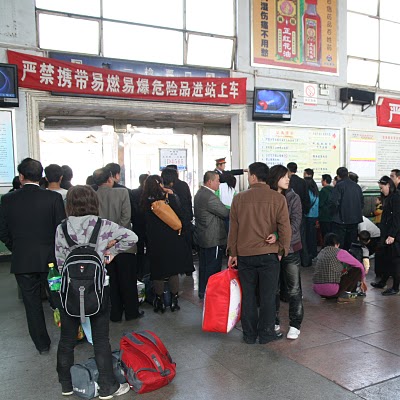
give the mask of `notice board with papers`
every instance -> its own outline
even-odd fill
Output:
[[[267,163],[269,167],[279,164],[286,166],[290,162],[296,162],[298,166],[298,170],[301,176],[303,170],[307,168],[313,168],[316,180],[319,180],[322,174],[331,174],[333,178],[336,174],[336,170],[341,164],[341,128],[297,126],[292,126],[280,124],[272,124],[258,123],[256,126],[256,160]]]

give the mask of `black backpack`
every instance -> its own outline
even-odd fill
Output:
[[[62,305],[67,314],[74,317],[80,317],[82,322],[85,322],[85,318],[94,315],[99,312],[103,299],[103,291],[106,272],[102,259],[95,250],[96,243],[101,225],[101,219],[98,218],[89,242],[85,244],[78,244],[74,242],[68,234],[66,220],[62,224],[62,229],[71,252],[68,255],[64,263],[61,276],[61,288],[60,293]]]

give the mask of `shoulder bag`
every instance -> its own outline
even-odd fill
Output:
[[[179,236],[181,234],[182,226],[182,222],[174,211],[169,205],[168,194],[164,200],[160,200],[154,201],[151,205],[151,209],[154,214],[165,223],[172,229],[178,232]]]

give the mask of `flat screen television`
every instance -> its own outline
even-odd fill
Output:
[[[13,64],[6,64],[0,63],[0,107],[19,107],[18,87],[18,83],[17,66]]]
[[[291,119],[292,100],[293,92],[292,90],[287,90],[263,88],[255,88],[254,91],[253,114],[253,120],[262,120],[285,121],[290,121]]]

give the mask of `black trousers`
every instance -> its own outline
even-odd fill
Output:
[[[201,299],[204,298],[206,288],[209,277],[214,274],[221,271],[222,266],[222,262],[223,252],[220,246],[214,246],[216,247],[204,248],[200,248],[199,255],[199,279],[198,294]]]
[[[326,235],[327,234],[331,232],[332,232],[332,222],[323,222],[319,221],[320,228],[322,237],[324,239]]]
[[[358,224],[340,224],[333,222],[332,225],[332,232],[339,236],[340,248],[344,249],[345,250],[349,250],[351,243],[352,243],[357,241],[358,231]]]
[[[310,266],[312,261],[308,252],[307,242],[306,227],[306,218],[303,214],[300,227],[300,231],[301,237],[302,248],[300,252],[301,261],[301,265],[304,267],[308,267]]]
[[[109,324],[110,304],[109,287],[104,287],[104,297],[101,309],[96,315],[90,317],[90,320],[95,358],[99,373],[98,381],[99,387],[99,395],[106,396],[115,392],[119,386],[113,373],[111,349],[109,339]],[[80,321],[80,317],[71,317],[62,309],[60,310],[61,324],[61,333],[57,355],[57,369],[59,380],[62,386],[63,391],[68,391],[72,390],[72,386],[70,369],[74,362],[74,349],[76,342],[76,337]]]
[[[307,217],[305,218],[306,222],[305,224],[306,226],[306,236],[307,250],[309,257],[310,261],[317,256],[317,231],[316,226],[317,218],[311,217]]]
[[[130,320],[138,317],[139,313],[139,308],[137,286],[136,255],[127,253],[121,253],[116,256],[107,268],[108,274],[110,277],[111,312],[110,317],[111,321],[116,322],[121,321],[124,310],[125,312],[125,319]]]
[[[41,294],[41,285],[48,285],[47,280],[47,272],[44,273],[16,274],[15,275],[16,280],[21,290],[22,298],[24,303],[29,332],[30,336],[38,351],[46,350],[50,345],[51,341],[47,331],[43,309]]]
[[[289,302],[289,316],[290,326],[300,329],[304,314],[304,311],[302,299],[302,293],[300,271],[301,264],[299,252],[293,252],[282,258],[281,263],[280,280],[281,278],[281,289],[284,285],[284,290]],[[276,324],[280,324],[279,316],[280,302],[280,295],[277,293],[276,304]]]
[[[276,336],[274,328],[275,323],[276,305],[276,294],[279,277],[280,265],[277,254],[263,254],[265,255],[245,256],[238,256],[238,265],[239,277],[242,289],[242,312],[241,317],[244,339],[254,340],[258,337],[267,342]],[[258,312],[257,305],[256,294],[257,282],[259,286],[260,308]]]

